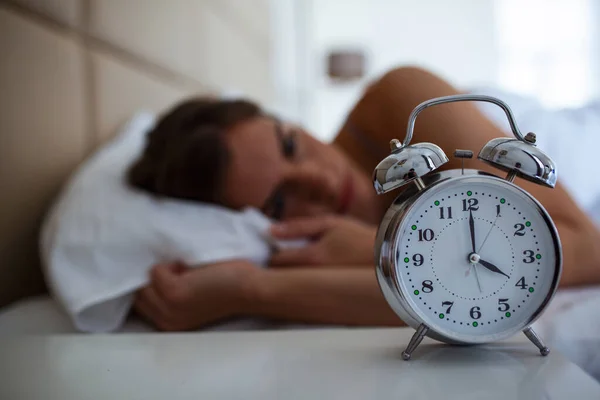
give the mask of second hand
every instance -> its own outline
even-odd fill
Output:
[[[480,283],[479,277],[478,276],[477,269],[475,264],[472,265],[474,271],[474,275],[475,275],[478,286],[480,293],[482,293],[482,289]]]
[[[484,240],[481,245],[477,252],[477,254],[479,254],[491,233],[498,219],[499,215],[497,215],[490,229],[484,239]]]

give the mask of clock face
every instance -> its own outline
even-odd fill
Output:
[[[527,326],[547,303],[557,284],[560,267],[560,245],[556,232],[545,211],[530,197],[521,190],[503,180],[493,177],[465,177],[445,181],[426,191],[410,208],[403,219],[395,240],[396,273],[407,300],[414,310],[427,325],[452,339],[473,342],[497,340]]]

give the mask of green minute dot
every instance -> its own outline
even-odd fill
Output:
[[[472,191],[467,191],[467,195],[470,196],[472,195]]]
[[[405,257],[404,260],[405,263],[408,263],[410,261],[408,257]]]
[[[541,254],[537,254],[536,256],[536,260],[537,258],[538,260],[542,258]]]
[[[446,316],[442,313],[440,313],[439,316],[440,319],[442,319]]]
[[[505,315],[507,318],[511,317],[511,313],[510,312],[506,312]]]
[[[419,295],[420,291],[419,293],[419,290],[414,290],[414,294],[417,295]]]
[[[437,207],[438,206],[440,205],[440,202],[436,200],[434,203]]]
[[[532,226],[531,225],[531,222],[530,221],[526,221],[525,225],[528,227]]]
[[[416,230],[417,228],[417,226],[416,225],[412,225],[411,228],[412,230]]]
[[[503,204],[507,201],[503,198],[501,198],[500,201],[501,204]]]
[[[533,293],[534,292],[534,288],[532,287],[531,287],[528,289],[530,293]]]
[[[473,322],[472,325],[473,327],[477,327],[478,326],[478,322]]]

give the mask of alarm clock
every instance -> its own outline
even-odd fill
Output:
[[[558,286],[562,269],[562,252],[558,232],[549,214],[533,196],[514,183],[516,176],[553,189],[557,180],[556,166],[552,159],[536,146],[536,137],[534,133],[522,134],[508,105],[495,97],[475,95],[455,95],[432,99],[417,106],[409,117],[406,136],[403,142],[395,139],[390,142],[391,153],[376,166],[373,175],[374,188],[378,194],[405,187],[386,212],[378,229],[375,246],[376,274],[383,295],[396,314],[416,331],[402,355],[408,361],[424,336],[451,344],[478,344],[501,340],[521,331],[538,347],[543,356],[550,351],[531,327],[550,302]],[[491,140],[479,152],[478,159],[505,172],[505,177],[465,168],[433,172],[449,160],[440,147],[432,143],[419,143],[410,145],[417,116],[424,108],[457,101],[481,101],[498,105],[507,116],[514,137],[504,137]],[[454,156],[462,159],[474,156],[471,150],[456,150]]]

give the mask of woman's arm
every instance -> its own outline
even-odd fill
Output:
[[[421,69],[408,67],[395,69],[386,74],[368,89],[349,115],[348,120],[335,142],[364,165],[375,165],[382,157],[366,150],[356,138],[364,135],[387,155],[390,139],[404,139],[409,115],[418,104],[426,100],[437,97],[458,94],[458,90],[437,76]],[[555,222],[563,245],[564,267],[561,285],[565,286],[595,284],[600,284],[600,233],[591,220],[578,206],[559,182],[555,189],[546,188],[517,178],[515,183],[530,193],[542,203]],[[438,144],[450,157],[457,148],[478,152],[490,139],[505,136],[504,132],[490,121],[471,103],[452,103],[426,109],[420,114],[415,126],[413,143],[430,142]],[[475,159],[465,160],[465,168],[473,168],[497,174],[504,173]],[[443,168],[460,168],[460,160],[452,159]],[[544,136],[544,131],[536,134]]]
[[[159,329],[166,331],[178,331],[198,329],[217,322],[237,317],[261,317],[300,323],[359,325],[401,325],[401,321],[389,308],[378,286],[373,268],[336,268],[312,267],[287,269],[263,269],[245,261],[239,260],[192,268],[177,263],[158,265],[152,268],[149,284],[137,292],[134,305],[135,311]]]
[[[275,269],[260,271],[250,280],[247,290],[248,299],[246,309],[248,315],[302,323],[356,325],[380,325],[398,326],[403,324],[391,309],[385,300],[378,285],[373,268],[326,269],[322,268],[295,268],[293,269]]]

